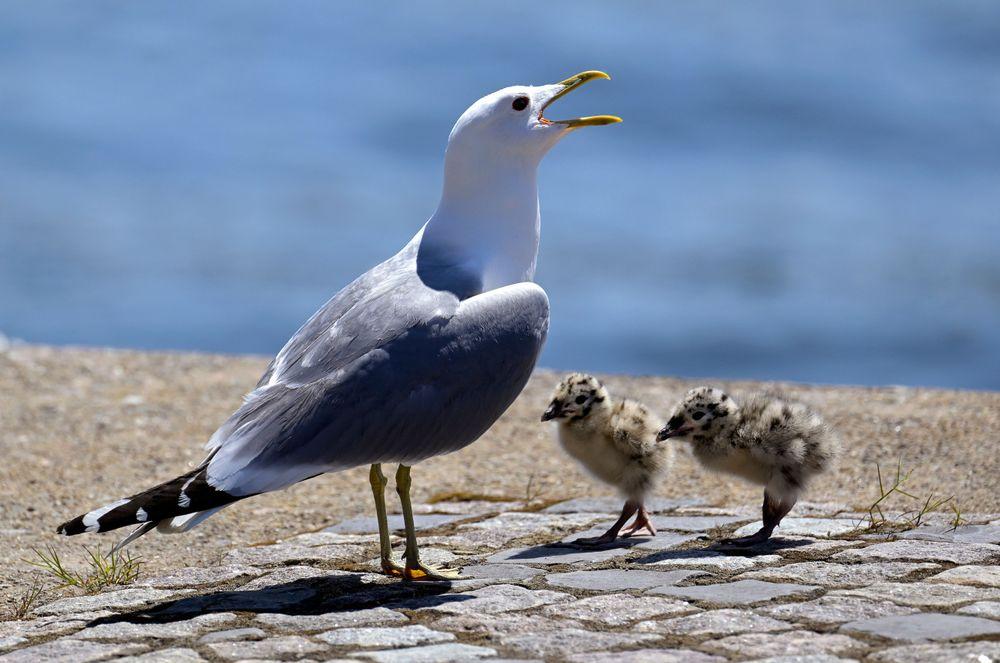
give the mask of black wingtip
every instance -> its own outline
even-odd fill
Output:
[[[57,534],[66,536],[70,536],[83,533],[86,529],[83,524],[83,516],[79,516],[60,525],[56,530]]]

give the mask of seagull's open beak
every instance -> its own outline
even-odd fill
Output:
[[[581,72],[554,85],[563,87],[544,103],[539,112],[539,122],[546,124],[555,124],[573,128],[584,126],[593,126],[617,123],[622,121],[620,117],[609,115],[601,115],[562,120],[549,120],[543,116],[545,109],[555,101],[591,80],[598,79],[610,79],[609,75],[600,71],[593,70]]]

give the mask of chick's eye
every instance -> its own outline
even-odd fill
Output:
[[[514,99],[512,104],[512,108],[517,111],[523,111],[528,105],[529,101],[528,97],[522,96]]]
[[[706,413],[699,411],[697,412],[696,412],[692,415],[692,419],[697,420],[695,421],[702,419]]]
[[[576,405],[577,404],[581,404],[585,402],[587,397],[583,395],[579,395],[575,400]]]

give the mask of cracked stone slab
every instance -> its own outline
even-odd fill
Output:
[[[573,595],[545,590],[532,590],[516,585],[492,585],[487,587],[463,593],[443,594],[412,599],[389,605],[388,607],[416,610],[429,610],[452,614],[493,614],[528,609],[559,602],[572,601]]]
[[[961,614],[1000,620],[1000,602],[996,601],[979,602],[960,608],[957,612]]]
[[[675,585],[690,578],[710,575],[703,571],[682,569],[670,571],[652,571],[636,569],[608,569],[606,570],[587,570],[548,574],[545,579],[547,583],[554,586],[595,591],[618,591],[634,589],[649,589],[655,587]]]
[[[906,539],[968,543],[1000,544],[1000,525],[991,524],[989,525],[964,525],[956,528],[948,526],[921,527],[899,534],[899,538]]]
[[[127,656],[114,659],[120,663],[201,663],[205,661],[196,651],[188,648],[169,648],[135,656]]]
[[[718,606],[745,606],[772,600],[776,598],[805,595],[820,590],[817,586],[782,583],[773,583],[756,580],[740,580],[732,582],[684,587],[660,587],[649,590],[647,594],[660,594]]]
[[[383,607],[340,611],[311,615],[293,615],[278,613],[261,613],[256,616],[256,622],[279,631],[301,633],[316,632],[342,628],[352,628],[405,623],[410,620],[402,613]]]
[[[793,625],[779,620],[755,614],[747,610],[727,609],[720,609],[687,616],[664,620],[642,622],[635,627],[636,632],[651,632],[674,636],[719,637],[749,632],[772,632],[793,629]]]
[[[24,648],[0,655],[0,663],[37,663],[42,660],[48,663],[86,663],[139,653],[147,650],[145,645],[130,643],[107,643],[91,642],[68,638],[63,638]]]
[[[910,607],[900,606],[888,601],[846,596],[824,596],[814,600],[770,606],[762,606],[756,610],[778,619],[812,624],[833,625],[885,616],[914,614],[920,610]]]
[[[1000,566],[969,565],[957,567],[944,571],[926,579],[929,582],[940,582],[944,583],[974,585],[996,588],[1000,587]]]
[[[587,651],[613,649],[659,640],[660,636],[656,634],[599,632],[575,629],[499,636],[500,645],[512,648],[522,654],[542,658],[561,658],[567,651]]]
[[[497,651],[490,648],[459,643],[441,644],[391,650],[351,652],[352,657],[368,659],[380,663],[445,663],[466,661],[495,656]]]
[[[319,639],[336,646],[375,647],[387,648],[392,647],[410,647],[427,644],[432,644],[455,640],[455,636],[451,633],[433,630],[421,625],[409,625],[398,627],[368,627],[344,628],[325,632],[315,636]]]
[[[797,655],[847,654],[864,651],[868,648],[865,643],[843,634],[817,633],[803,630],[774,633],[746,633],[704,643],[703,648],[709,651],[731,655],[737,655],[743,658],[760,658]]]
[[[339,534],[359,534],[378,533],[378,523],[375,516],[359,516],[341,522],[321,531]],[[431,529],[470,517],[463,514],[414,514],[414,526],[417,531]],[[394,514],[388,516],[388,524],[391,531],[404,531],[404,523],[402,515]]]
[[[855,531],[860,525],[859,521],[847,518],[819,518],[785,517],[774,531],[774,536],[805,536],[821,538],[826,537],[831,537]],[[751,535],[755,533],[761,528],[763,523],[759,520],[736,530],[733,536],[738,537]]]
[[[225,555],[224,563],[257,566],[271,566],[287,564],[293,562],[339,562],[356,560],[372,547],[371,546],[351,545],[324,545],[312,546],[289,543],[280,543],[264,546],[255,546],[233,550]]]
[[[901,579],[920,571],[928,571],[941,568],[938,564],[930,563],[896,562],[877,562],[847,565],[827,562],[814,561],[787,564],[779,567],[761,569],[741,574],[737,579],[752,578],[813,584],[834,588],[847,588],[867,586],[881,581]]]
[[[135,622],[121,621],[98,624],[77,632],[73,638],[91,640],[106,640],[129,641],[145,639],[167,639],[195,637],[207,631],[236,621],[237,617],[234,613],[210,613],[185,620],[159,623],[155,622]]]
[[[681,649],[640,649],[636,650],[613,652],[597,652],[573,655],[565,659],[573,663],[724,663],[726,659],[721,657],[691,650]]]
[[[168,573],[151,578],[137,581],[135,587],[150,587],[160,589],[173,589],[187,587],[195,587],[218,584],[244,577],[248,578],[257,577],[264,574],[266,570],[239,564],[225,564],[215,567],[188,567],[175,570]]]
[[[542,573],[542,570],[527,566],[512,564],[480,564],[461,567],[461,572],[463,576],[474,579],[482,579],[506,581],[520,581],[529,580]]]
[[[840,627],[841,631],[849,633],[862,633],[894,640],[917,642],[960,639],[993,635],[1000,635],[1000,622],[976,617],[933,613],[919,613],[911,615],[883,617],[847,623]]]
[[[625,555],[631,550],[627,547],[615,546],[590,549],[566,546],[551,546],[542,546],[514,548],[497,553],[486,559],[487,563],[497,564],[502,563],[538,564],[542,565],[559,564],[573,564],[602,562]]]
[[[551,505],[543,510],[544,513],[563,514],[568,514],[585,512],[617,515],[622,511],[623,499],[614,497],[604,497],[602,498],[577,498]],[[695,507],[703,504],[701,500],[690,498],[673,499],[659,498],[654,498],[646,502],[645,506],[650,513],[663,513],[686,507]]]
[[[190,590],[163,590],[148,588],[129,588],[98,594],[67,598],[58,600],[35,609],[33,614],[44,615],[65,615],[73,613],[107,609],[120,609],[135,608],[159,601],[178,597],[190,592]]]
[[[958,661],[966,661],[970,663],[986,663],[1000,660],[1000,642],[981,641],[972,643],[954,644],[929,644],[897,646],[877,653],[872,656],[872,660],[878,663],[912,663],[917,661],[921,663],[954,663]]]
[[[588,597],[567,603],[562,603],[548,606],[542,610],[543,614],[556,618],[561,617],[599,623],[609,626],[623,626],[633,622],[660,616],[671,616],[691,613],[699,610],[686,602],[672,599],[646,596],[638,597],[626,594],[605,594]]]
[[[272,659],[287,656],[301,656],[307,654],[326,651],[327,647],[314,642],[304,637],[291,635],[274,637],[258,641],[227,642],[210,644],[206,646],[217,656],[228,660],[255,659]]]
[[[996,589],[928,582],[894,583],[884,582],[867,587],[832,591],[830,595],[849,596],[859,596],[876,600],[887,600],[903,605],[916,607],[947,608],[974,601],[993,600],[1000,598],[1000,590]]]
[[[975,544],[909,540],[878,543],[867,547],[843,551],[832,556],[834,561],[860,562],[875,561],[881,559],[895,561],[899,560],[925,562],[950,562],[956,564],[974,564],[1000,561],[1000,546],[991,544]]]
[[[726,554],[714,550],[700,549],[690,549],[677,551],[665,551],[657,553],[635,560],[635,563],[653,566],[697,568],[720,572],[741,572],[776,563],[783,559],[778,555],[769,555],[747,556]]]
[[[545,632],[570,628],[581,629],[585,628],[581,623],[568,619],[554,619],[537,615],[528,615],[514,612],[486,615],[456,615],[440,618],[430,625],[437,629],[466,634],[485,635],[492,639],[500,635]]]

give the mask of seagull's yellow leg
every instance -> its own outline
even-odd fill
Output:
[[[442,569],[424,565],[420,562],[409,491],[411,485],[410,474],[410,467],[400,464],[396,474],[396,489],[399,496],[402,508],[406,533],[405,566],[403,577],[408,580],[453,580],[462,578],[458,571]]]
[[[404,575],[404,568],[395,561],[392,556],[390,537],[384,491],[387,484],[387,479],[381,470],[381,464],[372,464],[370,470],[370,482],[374,497],[379,533],[381,565],[383,572],[388,575],[400,577]]]

